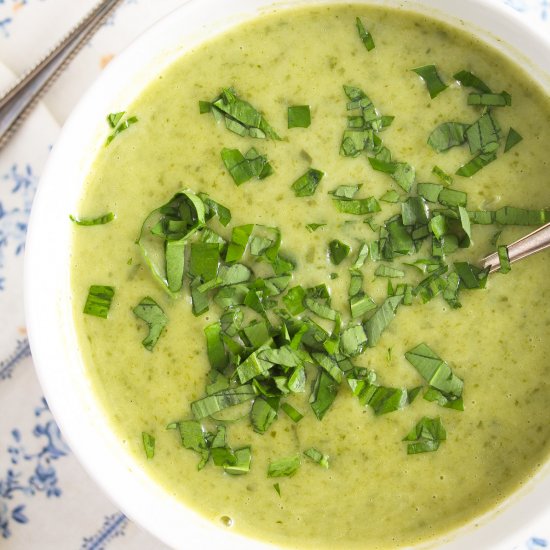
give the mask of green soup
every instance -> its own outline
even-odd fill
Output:
[[[153,277],[136,244],[144,219],[181,189],[205,193],[231,210],[232,222],[225,228],[215,219],[207,224],[229,241],[232,227],[255,223],[281,229],[281,253],[296,264],[288,287],[326,285],[331,295],[330,309],[341,312],[344,324],[349,323],[350,270],[362,243],[380,242],[379,226],[399,214],[408,195],[389,174],[372,169],[365,153],[349,158],[339,153],[348,114],[343,84],[363,89],[381,114],[396,117],[379,135],[396,160],[416,167],[416,180],[409,193],[416,196],[417,182],[443,183],[431,171],[436,165],[450,175],[473,157],[466,144],[439,153],[426,143],[431,131],[445,121],[476,122],[484,110],[467,104],[468,93],[478,91],[458,84],[451,76],[463,69],[478,75],[495,91],[507,90],[513,105],[489,108],[505,134],[512,126],[524,139],[505,154],[503,137],[495,159],[470,178],[454,175],[450,189],[467,192],[467,210],[494,211],[508,205],[534,210],[550,204],[548,145],[550,138],[550,102],[524,71],[465,33],[412,13],[353,5],[291,10],[264,16],[196,48],[160,74],[126,110],[139,120],[101,150],[86,183],[79,214],[93,217],[112,211],[116,219],[106,225],[75,227],[72,255],[72,287],[75,323],[90,380],[120,442],[165,490],[212,520],[244,534],[279,545],[300,548],[391,548],[418,543],[447,533],[495,507],[528,480],[546,460],[549,452],[550,344],[547,335],[550,313],[549,255],[544,253],[514,265],[510,274],[491,274],[484,290],[460,290],[460,308],[452,308],[439,291],[423,304],[423,292],[415,294],[411,305],[401,304],[376,345],[351,359],[354,365],[375,371],[379,386],[410,389],[428,385],[404,354],[424,342],[464,381],[462,412],[419,396],[400,410],[377,415],[354,395],[344,377],[336,398],[321,421],[313,413],[308,400],[321,367],[307,364],[306,392],[283,394],[283,399],[305,416],[297,423],[282,411],[263,435],[251,429],[247,403],[224,413],[227,424],[227,442],[233,449],[249,446],[253,455],[249,473],[232,476],[211,462],[198,471],[199,455],[182,446],[177,430],[166,430],[168,424],[192,418],[190,403],[204,397],[210,366],[203,329],[219,320],[221,308],[210,300],[207,313],[193,316],[187,275],[180,295],[172,298]],[[256,139],[231,132],[208,112],[200,115],[198,101],[211,100],[229,85],[260,111],[283,140]],[[417,285],[430,274],[405,264],[433,256],[430,238],[419,241],[419,252],[376,261],[369,257],[361,268],[364,290],[379,307],[388,296],[388,283]],[[472,246],[450,253],[443,262],[476,261],[496,249],[492,238],[501,230],[499,243],[509,243],[529,230],[525,227],[472,224]],[[223,148],[245,151],[252,147],[268,157],[274,174],[236,186],[219,155]],[[439,417],[448,435],[436,451],[409,455],[403,439],[422,417]],[[355,198],[387,196],[373,216],[338,212],[330,192],[342,185],[362,184]],[[146,295],[154,299],[169,319],[152,352],[142,345],[147,326],[131,311]],[[107,320],[81,313],[90,285],[114,286],[115,292]],[[410,69],[433,64],[449,87],[431,100],[426,84]],[[311,167],[325,173],[313,195],[298,197],[290,186]],[[301,457],[301,465],[293,476],[267,477],[269,463],[292,455]],[[287,107],[310,105],[311,126],[287,129]],[[340,240],[351,248],[349,256],[336,266],[326,252],[332,240]],[[374,37],[376,47],[368,52],[357,33],[356,16]],[[302,454],[313,447],[329,457],[328,470]],[[401,269],[406,276],[394,279],[374,275],[380,265]],[[142,440],[142,431],[155,437],[154,457],[147,460]],[[307,310],[298,316],[310,316],[331,334],[335,324]],[[269,267],[250,258],[245,261],[258,277]],[[268,314],[275,326],[283,321],[273,313],[284,304],[280,301]],[[428,202],[432,218],[446,206]],[[262,317],[243,305],[247,319]],[[375,309],[353,322],[365,322]]]

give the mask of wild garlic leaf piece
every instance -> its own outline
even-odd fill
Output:
[[[429,136],[428,143],[435,151],[442,152],[456,146],[459,146],[465,143],[466,139],[465,131],[470,126],[467,124],[456,122],[445,122],[436,127]]]
[[[90,285],[83,311],[86,314],[106,319],[108,316],[112,300],[115,292],[114,287],[103,285]]]
[[[272,478],[275,477],[290,477],[294,475],[300,467],[301,463],[301,459],[300,455],[293,455],[295,456],[281,458],[276,460],[270,461],[268,469],[267,476]]]
[[[105,214],[94,218],[78,218],[72,215],[69,216],[70,220],[76,224],[82,226],[88,226],[103,225],[108,223],[114,220],[115,217],[112,211]]]
[[[402,441],[411,442],[407,446],[407,454],[416,454],[424,452],[432,452],[437,450],[441,442],[446,440],[446,432],[439,417],[433,418],[423,417],[409,433],[405,437]]]
[[[142,320],[148,325],[149,331],[148,335],[143,339],[142,344],[147,350],[152,351],[161,335],[168,322],[168,318],[160,306],[150,297],[145,297],[140,302],[133,310],[134,315]]]
[[[316,189],[324,175],[324,172],[311,168],[291,185],[296,197],[300,197],[311,196],[315,193]]]
[[[440,391],[445,395],[452,399],[459,399],[462,395],[464,384],[462,380],[454,374],[448,364],[443,360],[425,344],[423,343],[405,353],[405,357],[428,383],[432,387]]]
[[[155,278],[169,294],[174,295],[182,288],[184,268],[184,248],[189,238],[205,225],[205,205],[199,196],[189,190],[182,190],[174,195],[170,201],[150,213],[144,221],[137,243],[147,265]]]
[[[288,127],[289,129],[298,127],[303,128],[308,128],[311,124],[311,120],[310,105],[297,105],[293,106],[288,106]]]
[[[356,16],[356,25],[358,32],[359,36],[368,52],[375,48],[374,40],[372,36],[369,31],[365,28],[360,18]]]
[[[394,319],[396,314],[397,309],[403,300],[403,296],[389,296],[375,312],[371,318],[364,323],[365,331],[367,335],[367,344],[369,347],[373,347],[377,345],[383,333]]]
[[[227,408],[252,400],[256,397],[256,393],[252,385],[244,385],[224,390],[195,401],[191,403],[191,410],[196,420],[200,420],[208,417]]]
[[[424,81],[428,90],[431,99],[433,99],[448,87],[442,80],[434,64],[424,66],[412,69],[412,71],[419,75]]]
[[[205,102],[199,103],[201,113],[212,112],[217,120],[224,119],[227,129],[243,136],[249,136],[255,138],[267,138],[275,140],[281,139],[277,133],[268,123],[261,113],[248,102],[239,98],[236,92],[231,88],[224,88],[221,94],[211,103],[208,111],[204,104]]]

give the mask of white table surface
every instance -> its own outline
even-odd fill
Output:
[[[22,293],[22,265],[26,226],[35,189],[49,151],[72,108],[110,59],[125,47],[146,28],[181,4],[185,0],[124,0],[123,4],[75,59],[7,147],[0,154],[0,548],[19,550],[51,549],[112,550],[119,548],[142,550],[161,550],[165,547],[131,522],[109,501],[86,475],[66,445],[45,402],[35,374],[26,337]],[[62,36],[95,4],[95,0],[0,0],[0,89],[8,86],[16,74],[21,74]],[[507,4],[537,25],[544,25],[550,34],[550,0],[492,0]],[[539,525],[520,550],[536,550],[550,545],[550,525]]]

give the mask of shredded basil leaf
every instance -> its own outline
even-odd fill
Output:
[[[359,36],[368,52],[375,48],[375,44],[373,38],[369,31],[365,29],[365,27],[358,16],[356,19],[356,25],[358,32]]]
[[[237,149],[230,149],[224,148],[221,152],[221,157],[226,167],[237,186],[248,181],[254,177],[261,180],[272,174],[273,170],[265,155],[262,155],[254,148],[249,149],[244,155]]]
[[[442,80],[436,69],[435,65],[428,65],[412,69],[412,71],[419,75],[424,81],[426,85],[431,98],[433,99],[448,87]]]
[[[485,93],[492,93],[490,88],[480,79],[475,75],[469,71],[463,70],[453,75],[453,78],[459,82],[466,87],[471,87]]]
[[[430,386],[440,391],[448,400],[455,400],[461,398],[464,384],[462,380],[454,374],[448,364],[443,360],[425,344],[421,344],[405,353],[405,357],[428,383]]]
[[[168,322],[168,318],[160,306],[150,297],[145,297],[140,302],[133,310],[133,313],[147,324],[150,332],[142,342],[143,346],[150,351],[152,351],[164,329]]]
[[[300,455],[294,455],[294,456],[282,458],[277,460],[271,461],[268,468],[267,476],[272,478],[275,477],[290,477],[294,475],[300,467],[301,463],[301,459]]]
[[[199,197],[189,190],[184,190],[175,194],[169,202],[149,214],[143,224],[138,240],[138,244],[146,263],[151,270],[154,278],[159,281],[165,290],[172,295],[178,292],[183,285],[184,263],[184,248],[189,238],[205,225],[205,205]]]
[[[498,94],[496,93],[469,93],[467,101],[468,105],[479,105],[489,107],[507,106],[511,106],[511,95],[504,91]]]
[[[337,394],[339,386],[332,376],[330,376],[325,370],[320,370],[314,385],[310,398],[310,404],[312,409],[318,420],[322,420],[322,419],[332,404]]]
[[[111,304],[115,291],[113,287],[101,285],[91,285],[89,289],[83,312],[86,314],[102,318],[107,318],[108,316]]]
[[[321,452],[315,448],[311,447],[311,448],[307,449],[303,454],[314,462],[327,469],[329,468],[329,459],[328,455],[325,455]]]
[[[286,402],[281,404],[281,408],[287,415],[288,416],[296,423],[300,421],[303,417],[304,415],[301,413],[291,405]]]
[[[143,445],[147,459],[149,460],[154,458],[155,450],[155,437],[145,432],[142,432],[142,439]]]
[[[255,398],[256,394],[252,385],[244,385],[224,390],[212,395],[207,396],[191,403],[191,409],[194,417],[198,420],[208,417],[229,407],[240,404]]]
[[[77,218],[71,215],[69,217],[71,221],[78,225],[83,226],[90,226],[101,225],[106,224],[114,220],[115,216],[112,212],[103,215],[95,218]]]
[[[351,248],[340,240],[332,240],[329,244],[329,256],[331,261],[334,265],[338,265],[349,255]]]
[[[436,152],[442,152],[456,146],[462,145],[466,140],[465,132],[469,125],[457,122],[446,122],[441,124],[433,130],[428,139],[428,143]]]
[[[235,91],[231,88],[224,88],[221,94],[214,101],[210,102],[210,109],[206,109],[206,102],[199,102],[199,108],[201,113],[211,112],[217,121],[224,120],[227,129],[242,136],[249,136],[255,138],[279,140],[281,139],[276,132],[268,123],[261,113],[257,110],[249,103],[239,98]]]
[[[510,128],[506,139],[504,151],[505,153],[507,152],[513,147],[523,140],[523,138],[517,131],[512,128]]]
[[[438,449],[441,442],[446,440],[446,432],[439,417],[433,418],[423,417],[409,433],[405,437],[402,441],[411,442],[407,446],[407,454],[416,454],[424,452],[432,452]]]
[[[291,187],[294,190],[295,196],[299,197],[312,196],[324,175],[324,172],[311,168],[293,183]]]
[[[308,128],[311,123],[311,118],[310,109],[309,105],[301,105],[297,106],[288,106],[288,127],[289,129],[297,127]]]
[[[497,250],[500,264],[499,272],[504,274],[509,273],[511,269],[507,246],[503,245],[499,245]]]
[[[129,127],[138,122],[138,118],[135,116],[128,117],[126,120],[121,120],[127,112],[124,111],[116,113],[112,113],[107,116],[107,120],[109,125],[113,130],[111,134],[106,138],[105,146],[108,146],[115,138],[118,135],[122,132],[128,129]]]
[[[372,347],[377,346],[382,334],[386,329],[394,318],[398,307],[403,300],[403,296],[391,296],[386,299],[381,306],[377,309],[373,315],[364,325],[365,331],[367,335],[367,346]]]
[[[432,173],[438,177],[445,185],[452,185],[453,181],[453,180],[452,176],[446,173],[443,169],[436,165],[432,169]]]

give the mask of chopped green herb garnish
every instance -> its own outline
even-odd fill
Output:
[[[433,167],[432,172],[434,174],[445,184],[450,186],[453,182],[453,178],[442,169],[438,166],[437,165]]]
[[[311,123],[311,118],[310,109],[309,105],[302,105],[298,106],[288,106],[288,127],[289,129],[297,127],[308,128]]]
[[[407,445],[407,454],[416,454],[424,452],[430,452],[435,451],[439,448],[440,442],[446,440],[446,432],[439,417],[433,418],[423,417],[411,431],[402,441],[413,442]]]
[[[149,460],[154,458],[155,450],[155,437],[145,432],[142,432],[142,439],[143,445],[147,459]]]
[[[233,179],[236,185],[240,185],[245,182],[253,178],[262,179],[272,174],[273,170],[266,156],[259,154],[255,148],[250,148],[244,156],[238,149],[230,149],[224,148],[221,152],[221,157],[226,167]]]
[[[294,455],[296,456],[287,457],[276,460],[270,462],[268,469],[267,476],[270,477],[290,477],[294,475],[300,467],[301,463],[301,459],[300,455]]]
[[[480,79],[475,75],[469,71],[463,70],[453,75],[453,78],[459,82],[466,87],[471,87],[485,93],[492,93],[490,88]]]
[[[233,456],[231,460],[223,464],[224,472],[231,475],[240,475],[248,473],[250,471],[251,459],[252,459],[251,448],[247,446],[233,451]]]
[[[309,223],[311,224],[306,224],[306,228],[309,232],[313,232],[315,231],[319,228],[323,227],[327,225],[326,223]]]
[[[356,215],[363,215],[378,212],[381,210],[378,201],[373,197],[369,197],[362,199],[340,199],[334,198],[333,203],[339,212]]]
[[[507,246],[503,245],[499,245],[497,250],[500,264],[499,272],[504,274],[509,273],[511,269]]]
[[[298,422],[303,418],[303,414],[301,413],[291,405],[286,402],[281,404],[281,409],[296,423]]]
[[[278,495],[281,496],[281,492],[279,483],[275,483],[274,485],[273,483],[273,486]]]
[[[132,125],[138,122],[138,118],[135,116],[128,117],[126,120],[121,120],[127,112],[124,111],[116,113],[112,113],[107,116],[107,120],[109,125],[113,131],[106,139],[105,146],[109,145],[114,139],[117,135],[126,130]]]
[[[296,197],[312,196],[324,175],[324,172],[311,168],[307,172],[295,181],[291,186],[294,191]]]
[[[505,145],[504,152],[507,152],[513,147],[523,140],[523,138],[517,131],[512,128],[510,128],[506,139]]]
[[[88,226],[101,225],[106,224],[114,220],[115,216],[112,212],[103,215],[95,218],[77,218],[71,215],[69,216],[70,220],[78,225],[83,226]]]
[[[189,238],[205,225],[205,206],[201,198],[186,189],[175,194],[169,202],[149,214],[143,224],[138,241],[141,252],[154,277],[170,294],[174,294],[181,290],[183,284],[184,264],[184,250]]]
[[[312,447],[303,452],[303,454],[314,462],[325,468],[329,469],[329,459],[328,455],[325,455],[316,449]]]
[[[444,186],[439,184],[429,183],[419,183],[417,187],[417,191],[420,196],[426,200],[430,202],[438,202],[439,195]]]
[[[284,303],[289,312],[293,315],[297,315],[301,313],[306,309],[303,303],[306,293],[304,289],[300,285],[295,287],[291,288],[283,298]]]
[[[339,386],[337,382],[328,373],[323,370],[320,370],[314,385],[312,393],[310,397],[310,404],[313,411],[318,419],[321,420],[324,416],[332,404],[337,394]]]
[[[274,397],[270,398],[259,396],[254,401],[250,414],[251,423],[254,430],[258,433],[265,433],[270,426],[278,417],[279,399]]]
[[[365,27],[358,16],[356,19],[356,25],[360,39],[361,39],[368,52],[375,48],[375,44],[373,38],[369,31],[365,29]]]
[[[404,271],[394,267],[386,265],[380,264],[377,268],[375,272],[375,276],[382,277],[393,278],[397,278],[404,277],[405,273]]]
[[[96,285],[89,286],[90,287],[83,311],[86,314],[103,318],[107,318],[114,295],[114,288],[110,286]]]
[[[370,347],[374,347],[379,341],[383,332],[384,332],[394,318],[398,307],[403,300],[403,296],[392,296],[387,298],[381,306],[376,310],[374,314],[364,325],[368,340],[366,344]]]
[[[141,301],[133,310],[133,312],[138,318],[143,320],[149,326],[149,332],[147,336],[142,342],[143,346],[150,351],[152,351],[158,340],[161,334],[168,322],[168,319],[161,307],[150,297],[144,297]]]
[[[441,124],[433,130],[428,139],[428,143],[436,152],[442,152],[456,146],[462,145],[466,140],[465,132],[469,125],[457,122],[446,122]]]
[[[408,360],[431,387],[441,392],[448,401],[458,400],[462,397],[463,385],[463,381],[454,374],[448,364],[443,360],[425,344],[420,344],[405,354],[405,356]]]
[[[229,88],[224,88],[221,94],[215,100],[210,103],[210,109],[206,107],[207,102],[199,102],[199,109],[201,113],[211,112],[217,121],[224,120],[227,129],[242,136],[249,136],[255,138],[267,138],[277,140],[281,139],[275,131],[267,122],[261,113],[257,110],[249,103],[239,98],[233,89]]]
[[[467,193],[453,189],[447,188],[443,188],[439,194],[438,200],[442,205],[449,206],[460,206],[465,207],[467,203]]]
[[[243,385],[221,391],[215,394],[207,396],[191,403],[191,409],[195,418],[198,420],[208,417],[227,408],[240,404],[255,398],[256,394],[252,385]]]
[[[470,93],[467,100],[468,105],[479,105],[488,107],[507,106],[511,106],[511,95],[504,91],[498,94],[494,93]]]
[[[501,130],[496,120],[490,112],[486,112],[473,124],[466,129],[465,135],[472,155],[493,153],[497,150],[501,134]]]
[[[390,190],[385,193],[385,194],[381,196],[379,200],[384,202],[391,203],[395,203],[399,202],[400,198],[400,195],[394,190]]]
[[[332,240],[329,244],[329,254],[331,262],[335,265],[338,265],[349,255],[351,248],[340,240]]]
[[[488,153],[486,154],[482,153],[470,161],[466,164],[460,167],[455,173],[458,175],[466,177],[471,177],[481,169],[486,166],[492,162],[496,159],[496,153]]]
[[[125,111],[120,111],[122,112],[112,113],[107,116],[107,120],[110,127],[114,129],[118,124],[121,120],[125,113]]]
[[[478,267],[465,262],[455,262],[454,266],[455,270],[459,276],[461,281],[465,288],[472,289],[481,289],[485,288],[488,273],[488,269],[484,270]]]
[[[433,99],[448,87],[442,80],[437,71],[435,65],[428,65],[412,69],[412,71],[418,74],[424,81],[426,85],[431,98]]]

